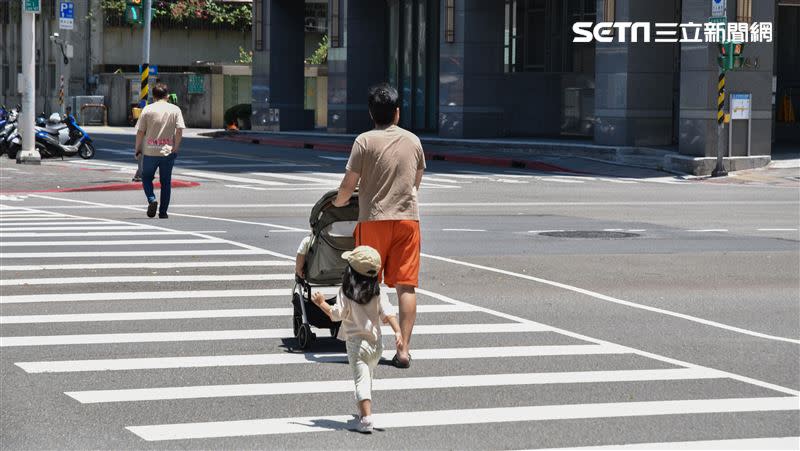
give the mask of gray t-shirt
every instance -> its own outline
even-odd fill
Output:
[[[417,171],[426,168],[425,159],[421,143],[418,137],[412,133],[397,126],[390,126],[386,128],[377,128],[362,134],[356,138],[346,169],[360,174],[359,195],[359,221],[402,220],[419,220],[419,215],[415,183]]]

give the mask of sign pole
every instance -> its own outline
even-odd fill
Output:
[[[144,7],[143,44],[143,60],[141,70],[141,77],[140,98],[139,107],[143,108],[147,105],[147,101],[149,92],[149,76],[150,48],[151,26],[151,18],[152,14],[151,7],[151,0],[143,0]]]
[[[34,128],[35,120],[35,13],[22,10],[21,16],[22,76],[23,85],[22,98],[22,109],[20,117],[21,150],[17,153],[16,162],[22,164],[41,164],[41,156],[35,147],[35,132]]]

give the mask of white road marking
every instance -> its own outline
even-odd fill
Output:
[[[757,229],[758,231],[763,232],[789,232],[798,231],[798,229],[796,228],[764,228],[760,229]]]
[[[787,206],[797,206],[795,201],[745,201],[666,201],[632,202],[624,201],[590,202],[579,201],[573,202],[439,202],[423,202],[418,205],[425,207],[552,207],[595,207],[618,206],[644,207],[657,206],[725,206],[760,205]],[[170,208],[230,209],[255,208],[273,209],[294,208],[304,209],[313,207],[314,203],[296,203],[268,204],[259,203],[251,204],[171,204]],[[140,205],[113,205],[98,203],[88,203],[88,205],[57,205],[37,206],[39,208],[73,210],[90,209],[134,209],[138,211],[144,210]],[[35,195],[38,197],[67,202],[83,202],[63,198]]]
[[[798,410],[797,398],[790,397],[752,398],[653,401],[531,406],[386,413],[373,414],[373,422],[380,428],[429,427],[439,426],[575,419],[614,418],[715,413],[793,411]],[[138,426],[125,427],[144,440],[150,441],[249,436],[336,431],[353,428],[353,414],[324,417],[319,416],[311,417],[279,418]]]
[[[329,185],[337,183],[332,180],[310,177],[302,175],[298,175],[293,173],[289,174],[285,174],[270,172],[253,172],[247,175],[253,175],[262,177],[266,177],[285,180],[305,182],[309,182],[317,184]]]
[[[796,339],[776,336],[753,331],[716,322],[684,314],[619,299],[588,290],[565,284],[531,276],[495,268],[422,253],[423,258],[424,257],[501,274],[513,277],[520,278],[564,289],[605,301],[675,317],[705,325],[734,332],[770,340],[800,344],[800,340]]]
[[[564,179],[560,178],[556,178],[556,176],[549,176],[545,177],[536,177],[537,180],[548,182],[552,182],[572,184],[582,184],[586,182],[582,180]]]
[[[427,175],[423,177],[423,181],[427,181],[439,183],[462,184],[468,184],[473,182],[467,181],[459,181],[447,179],[439,177],[431,177]]]
[[[554,233],[565,232],[565,230],[534,230],[526,232],[532,234],[550,233]]]
[[[210,172],[192,171],[184,171],[180,173],[183,175],[214,180],[218,180],[242,183],[252,185],[281,186],[289,185],[285,182],[271,181],[261,179],[242,177]]]
[[[0,227],[0,232],[5,232],[28,231],[32,232],[45,231],[71,231],[75,230],[90,231],[102,231],[106,230],[110,231],[117,230],[139,230],[143,231],[154,230],[146,226],[125,225],[121,226],[87,226],[73,227],[69,226],[59,227]]]
[[[449,232],[486,232],[486,230],[482,229],[442,229],[442,231]]]
[[[59,215],[60,216],[46,217],[36,218],[36,222],[59,221],[63,222],[68,221],[75,221],[84,220],[87,218],[82,218],[65,216]],[[22,217],[17,217],[13,218],[0,218],[0,223],[32,222],[31,219]],[[101,219],[96,219],[96,221],[103,222],[110,222],[112,221]]]
[[[23,279],[0,280],[0,286],[43,285],[82,284],[121,283],[161,283],[184,282],[219,282],[246,281],[275,281],[294,280],[294,274],[228,274],[224,275],[165,275],[129,276],[83,277],[49,278]]]
[[[73,270],[122,269],[133,269],[137,268],[144,269],[187,268],[216,267],[257,267],[264,266],[268,267],[277,266],[295,266],[294,262],[281,260],[256,260],[252,261],[240,260],[235,261],[217,261],[195,262],[152,262],[130,263],[98,263],[76,264],[54,264],[32,265],[5,265],[1,267],[5,271],[30,271],[53,270]]]
[[[225,188],[247,189],[259,191],[264,191],[267,189],[262,187],[257,187],[246,185],[231,185],[227,184],[223,186],[227,187]]]
[[[621,184],[636,184],[637,182],[629,179],[625,179],[603,178],[597,178],[597,181],[601,181],[606,182]]]
[[[269,251],[263,250],[236,249],[232,250],[201,250],[157,251],[124,251],[94,252],[90,251],[82,252],[64,252],[58,253],[54,252],[32,253],[8,253],[4,252],[0,253],[0,257],[7,259],[20,258],[20,259],[31,258],[95,258],[118,257],[155,257],[221,255],[227,256],[238,255],[266,255],[282,257],[282,255]]]
[[[0,324],[32,324],[55,323],[100,322],[129,321],[179,319],[222,318],[257,317],[291,317],[293,313],[293,307],[285,308],[245,309],[234,309],[183,311],[132,312],[112,313],[62,314],[48,315],[34,315],[0,316]],[[455,305],[417,305],[417,313],[446,313],[475,311],[475,308]]]
[[[225,340],[239,340],[273,338],[290,338],[294,336],[292,329],[255,329],[251,330],[217,330],[165,332],[127,333],[56,335],[50,335],[0,337],[0,347],[58,346],[63,345],[160,342],[206,341]],[[532,324],[510,323],[494,323],[490,324],[457,324],[435,325],[416,325],[414,329],[414,335],[449,334],[509,333],[526,332],[537,332],[550,330],[545,326]],[[394,332],[388,327],[383,326],[382,334],[391,336]]]
[[[288,168],[309,167],[319,167],[319,164],[280,163],[262,163],[240,164],[212,164],[204,163],[200,164],[196,163],[186,164],[182,161],[180,165],[183,168],[193,168],[216,169],[239,168],[279,168],[284,167]],[[182,175],[179,167],[178,175]]]
[[[730,231],[727,229],[694,229],[692,230],[687,230],[687,232],[698,233],[722,233]]]
[[[75,226],[79,225],[92,226],[112,225],[115,223],[102,221],[101,220],[85,221],[73,220],[75,221],[41,222],[0,222],[0,228],[5,229],[7,226],[20,227],[26,226],[26,230],[29,226],[33,227],[38,226]]]
[[[331,160],[336,161],[347,161],[350,159],[347,157],[341,157],[323,156],[318,156],[319,158]]]
[[[268,230],[268,233],[303,233],[307,234],[310,232],[306,230]]]
[[[533,373],[494,374],[376,379],[373,383],[372,390],[385,391],[480,387],[520,386],[528,385],[644,381],[691,380],[719,378],[717,372],[701,369],[680,368],[676,369]],[[99,403],[149,401],[156,400],[196,399],[231,397],[308,394],[313,393],[342,393],[353,392],[353,380],[330,380],[323,383],[318,381],[300,382],[191,386],[111,390],[97,390],[66,392],[64,393],[82,404]]]
[[[31,232],[9,233],[0,231],[0,238],[29,238],[40,237],[44,238],[51,237],[85,237],[108,236],[154,236],[169,235],[173,236],[180,235],[185,235],[189,233],[175,232],[170,232],[154,230],[148,230],[143,228],[137,231],[97,231],[75,232],[57,232],[47,233]]]
[[[713,450],[727,451],[736,450],[780,450],[795,451],[800,449],[800,437],[781,437],[775,438],[733,439],[698,441],[668,442],[652,443],[640,443],[624,445],[616,445],[566,448],[553,448],[539,450],[544,451],[595,450],[691,450],[702,450],[706,451]]]
[[[224,242],[211,239],[178,239],[176,240],[118,240],[96,241],[84,241],[80,240],[66,241],[8,241],[0,242],[0,247],[29,247],[36,246],[38,247],[45,246],[112,246],[145,245],[183,244],[214,244]]]
[[[629,229],[628,232],[646,232],[646,229]]]
[[[151,358],[133,358],[60,361],[18,362],[14,364],[29,373],[91,372],[98,371],[120,371],[150,369],[244,366],[250,366],[347,362],[346,353],[273,353],[268,354],[192,356],[178,356]],[[587,345],[537,346],[512,346],[494,347],[413,349],[413,357],[414,361],[429,360],[528,357],[571,355],[592,355],[627,354],[631,351],[615,345]],[[395,350],[385,350],[382,357],[388,360],[392,359]]]
[[[273,296],[291,296],[291,289],[287,287],[278,289],[258,289],[224,290],[154,291],[126,292],[82,293],[22,295],[3,296],[0,300],[0,304],[51,302],[71,302],[106,301],[149,300],[216,298],[262,297]],[[318,289],[315,286],[314,291],[319,291],[325,294],[335,294],[339,291],[337,287],[322,287]]]

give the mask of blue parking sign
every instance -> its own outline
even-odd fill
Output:
[[[69,1],[62,1],[60,4],[60,8],[59,17],[62,19],[74,19],[74,3]]]

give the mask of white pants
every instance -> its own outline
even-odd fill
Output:
[[[383,349],[381,343],[372,343],[365,339],[359,338],[349,338],[346,342],[348,360],[353,372],[355,387],[355,397],[358,402],[365,400],[371,399],[372,384],[374,369],[377,365],[381,357]]]

